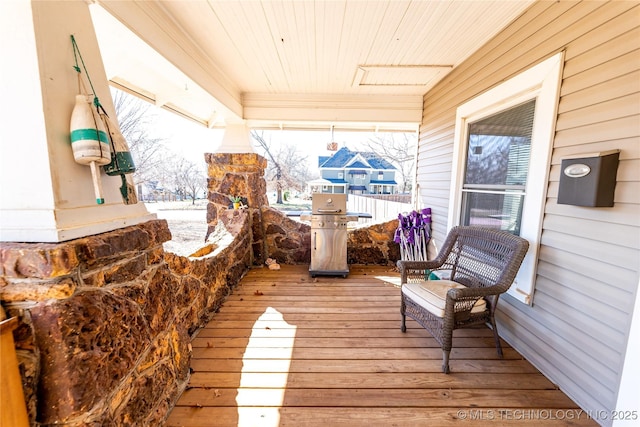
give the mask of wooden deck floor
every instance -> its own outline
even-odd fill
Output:
[[[283,266],[281,270],[255,269],[249,272],[210,323],[193,341],[192,377],[189,385],[170,414],[167,426],[360,426],[442,426],[531,425],[540,426],[595,425],[574,403],[514,350],[504,343],[505,358],[498,360],[490,329],[456,331],[449,376],[441,373],[441,351],[434,339],[410,319],[407,334],[400,333],[398,274],[385,267],[352,266],[349,278],[309,277],[307,266]]]

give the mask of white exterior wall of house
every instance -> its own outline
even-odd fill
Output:
[[[548,182],[540,183],[548,187],[539,251],[533,305],[526,305],[508,296],[501,299],[498,316],[500,334],[583,408],[593,412],[601,425],[611,425],[613,410],[640,410],[636,408],[617,408],[615,402],[628,402],[629,387],[621,387],[624,362],[633,349],[628,347],[632,317],[638,322],[640,307],[634,306],[638,289],[640,265],[640,5],[636,2],[536,2],[525,13],[457,68],[442,82],[425,95],[423,121],[420,131],[417,169],[418,205],[432,207],[434,238],[440,244],[446,235],[450,202],[456,110],[460,105],[562,50],[566,52]],[[557,203],[561,159],[570,155],[610,150],[621,149],[613,208],[586,208]]]

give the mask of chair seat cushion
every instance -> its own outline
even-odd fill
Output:
[[[402,293],[431,313],[439,317],[444,317],[444,311],[446,303],[446,296],[449,289],[456,288],[465,288],[463,284],[448,280],[430,280],[417,283],[407,283],[402,285]],[[475,306],[471,309],[471,313],[478,313],[486,310],[486,301],[482,298],[475,302]]]

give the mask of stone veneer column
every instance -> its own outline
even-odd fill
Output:
[[[269,205],[266,193],[266,183],[264,177],[264,172],[267,166],[266,158],[254,153],[206,153],[205,160],[208,165],[208,196],[207,221],[208,225],[207,238],[213,233],[222,213],[233,208],[229,196],[241,196],[246,207],[233,214],[240,215],[248,215],[251,224],[253,261],[254,264],[262,264],[266,258],[264,242],[261,208]]]

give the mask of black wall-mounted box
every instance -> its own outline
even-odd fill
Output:
[[[590,207],[612,207],[614,203],[614,194],[620,150],[611,150],[602,152],[582,155],[563,159],[561,167],[560,183],[557,203]]]

